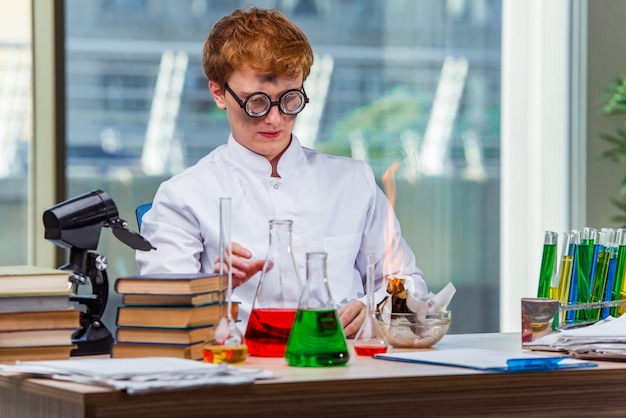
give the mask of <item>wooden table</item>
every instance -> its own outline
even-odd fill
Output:
[[[99,417],[132,418],[191,417],[306,417],[313,416],[336,417],[384,417],[443,416],[460,417],[513,416],[626,417],[626,363],[612,362],[598,362],[599,368],[542,372],[510,373],[490,373],[460,368],[377,360],[353,355],[347,366],[334,368],[299,368],[286,366],[284,359],[249,357],[245,365],[273,371],[281,377],[249,385],[225,386],[138,395],[129,395],[105,388],[72,383],[7,375],[0,375],[0,418]],[[521,353],[520,335],[516,333],[495,334],[447,335],[434,349],[469,348],[490,348]]]

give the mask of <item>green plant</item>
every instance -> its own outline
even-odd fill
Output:
[[[626,115],[626,76],[619,78],[614,82],[607,86],[608,99],[606,103],[602,108],[602,114],[607,116],[622,115]],[[618,163],[623,166],[626,172],[626,117],[613,134],[602,133],[600,137],[608,142],[613,146],[601,154],[602,156]],[[626,173],[622,180],[622,184],[618,196],[610,201],[620,210],[621,214],[613,217],[613,220],[626,226]]]

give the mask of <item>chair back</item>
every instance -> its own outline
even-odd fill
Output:
[[[147,211],[151,209],[152,205],[152,202],[148,202],[140,205],[136,208],[135,212],[137,221],[138,228],[140,231],[142,223],[142,219],[144,215]]]

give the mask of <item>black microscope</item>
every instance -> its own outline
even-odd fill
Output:
[[[155,249],[150,243],[139,234],[128,229],[128,223],[119,217],[117,208],[111,197],[103,190],[93,190],[60,203],[45,211],[43,215],[43,221],[45,228],[45,238],[62,248],[69,249],[69,262],[59,268],[70,271],[70,283],[72,290],[71,301],[78,302],[86,307],[80,316],[80,328],[75,331],[71,341],[78,347],[72,351],[71,356],[81,356],[103,354],[110,354],[114,338],[101,319],[108,299],[109,285],[106,271],[107,263],[106,258],[89,250],[97,250],[101,228],[110,227],[115,237],[123,243],[136,250],[147,251]],[[91,283],[92,295],[79,295],[77,292],[79,285]]]

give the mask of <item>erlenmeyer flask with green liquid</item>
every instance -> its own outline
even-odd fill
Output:
[[[322,252],[307,253],[307,264],[306,281],[300,298],[296,315],[286,348],[285,357],[288,364],[292,366],[309,367],[339,366],[344,365],[349,361],[349,352],[341,323],[328,286],[327,269],[327,254]]]

